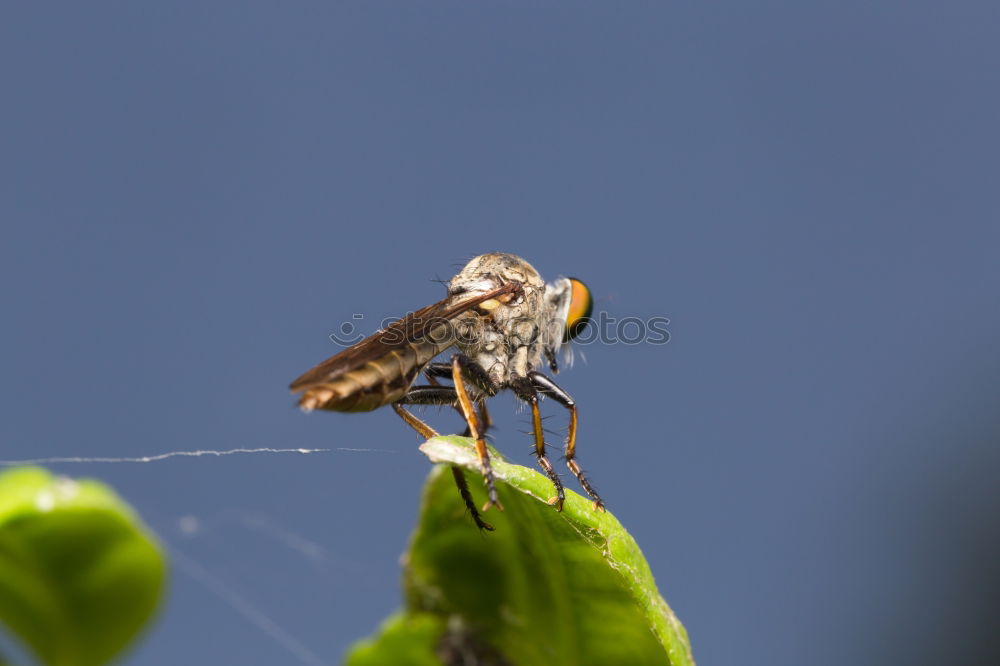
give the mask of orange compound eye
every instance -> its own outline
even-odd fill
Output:
[[[582,281],[574,278],[568,278],[571,285],[571,292],[570,303],[566,318],[565,341],[568,341],[578,336],[588,325],[593,309],[593,301],[590,290]]]

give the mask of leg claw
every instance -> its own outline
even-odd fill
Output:
[[[504,510],[502,504],[497,500],[488,500],[483,506],[481,510],[483,512],[488,511],[491,507],[496,506],[497,509],[502,512]]]

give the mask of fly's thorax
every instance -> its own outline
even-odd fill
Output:
[[[521,287],[505,299],[483,302],[480,306],[461,315],[456,322],[456,344],[462,353],[477,361],[498,385],[505,386],[515,377],[522,377],[532,370],[542,366],[544,356],[562,345],[564,328],[560,311],[564,304],[563,289],[554,294],[551,285],[547,287],[539,274],[528,262],[514,255],[502,253],[492,253],[475,257],[449,283],[449,292],[456,295],[489,291],[514,282]]]
[[[484,292],[509,282],[513,282],[544,288],[544,284],[537,270],[522,258],[506,253],[490,253],[475,257],[449,282],[449,293],[474,292]]]
[[[515,297],[507,303],[485,310],[480,309],[466,313],[456,322],[456,344],[462,353],[473,359],[486,370],[492,380],[500,386],[506,386],[512,378],[525,376],[529,371],[541,365],[544,348],[545,332],[550,314],[544,299],[544,287],[526,283]]]

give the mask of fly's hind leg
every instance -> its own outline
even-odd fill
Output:
[[[437,432],[422,420],[401,406],[397,403],[393,403],[392,407],[401,418],[421,436],[427,439],[439,436]]]
[[[595,510],[605,510],[603,501],[591,485],[576,460],[575,450],[577,425],[577,411],[576,404],[570,396],[550,378],[538,372],[532,371],[529,375],[530,380],[539,392],[553,399],[568,409],[570,413],[570,419],[565,449],[565,456],[567,465],[592,500]]]
[[[414,387],[403,401],[412,404],[436,404],[455,405],[457,400],[454,390],[449,387]],[[482,519],[469,490],[463,470],[456,466],[451,466],[453,477],[460,494],[476,525],[482,530],[493,531],[494,527]],[[439,435],[436,431],[423,421],[397,403],[393,403],[392,407],[401,418],[424,438],[429,439]],[[431,392],[427,389],[445,389]]]

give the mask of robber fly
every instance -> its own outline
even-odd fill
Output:
[[[526,261],[512,254],[492,253],[473,258],[449,283],[446,298],[412,313],[312,368],[290,384],[293,392],[300,394],[299,405],[305,412],[316,409],[350,412],[369,411],[390,404],[403,420],[425,438],[436,436],[436,432],[402,405],[440,405],[458,408],[467,423],[467,434],[474,439],[488,495],[483,511],[494,505],[500,509],[484,433],[490,422],[484,401],[506,388],[531,407],[536,460],[554,485],[556,495],[548,501],[561,512],[565,496],[561,481],[547,457],[539,405],[539,395],[551,398],[569,410],[569,425],[565,448],[566,463],[597,509],[603,510],[603,502],[584,475],[576,459],[577,407],[571,396],[538,369],[546,365],[554,373],[558,372],[557,352],[587,326],[592,309],[592,297],[581,281],[564,277],[546,285],[536,270]],[[461,470],[452,466],[455,482],[478,527],[493,530],[478,513]],[[435,357],[452,347],[458,348],[448,362],[434,362]],[[413,385],[423,371],[428,384]],[[450,378],[450,387],[437,381]]]

